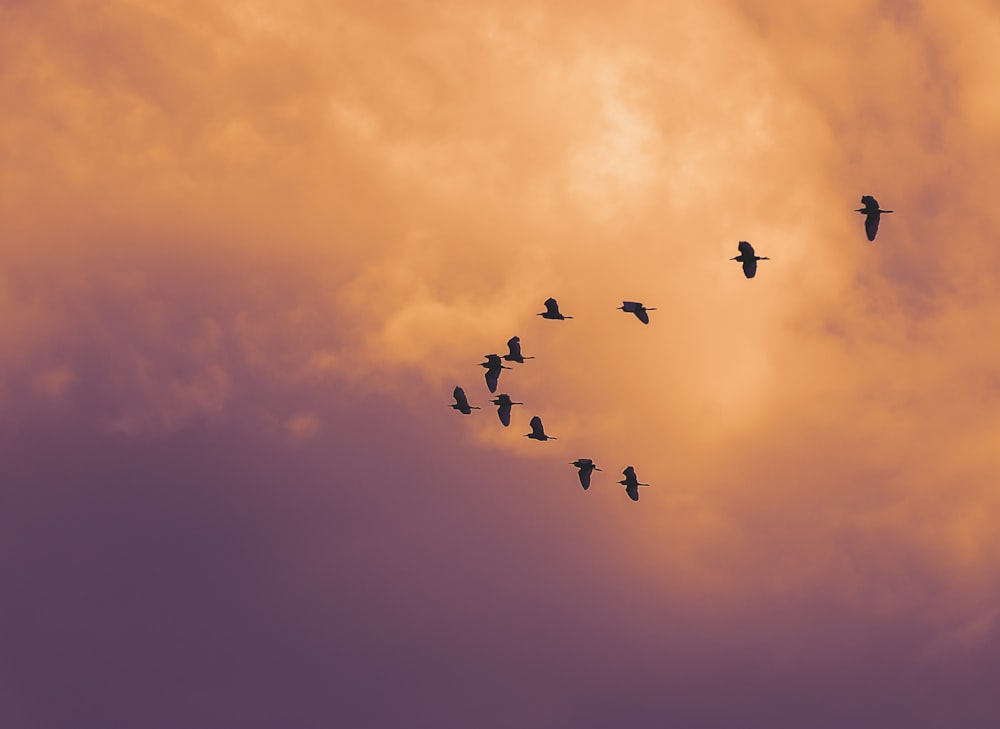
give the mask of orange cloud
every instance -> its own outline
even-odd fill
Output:
[[[992,400],[1000,351],[988,335],[996,318],[993,107],[984,70],[993,59],[983,38],[997,22],[984,3],[934,9],[905,2],[771,10],[749,3],[533,5],[445,4],[380,11],[359,3],[110,4],[92,12],[72,3],[6,5],[0,30],[3,49],[0,210],[5,222],[0,320],[4,375],[64,392],[52,374],[85,352],[109,374],[101,422],[116,431],[162,434],[204,417],[225,419],[254,382],[298,397],[309,388],[388,393],[403,407],[446,410],[450,387],[463,383],[474,403],[488,406],[476,361],[518,333],[533,361],[503,374],[500,387],[528,403],[508,432],[499,430],[488,409],[467,423],[471,441],[502,450],[537,475],[544,460],[592,455],[613,475],[630,462],[652,484],[636,511],[610,516],[629,550],[641,544],[643,579],[725,594],[825,589],[859,610],[944,611],[938,585],[970,616],[997,586],[981,587],[1000,559],[1000,545],[989,527],[998,514]],[[870,245],[852,208],[866,192],[896,210]],[[321,415],[289,406],[267,410],[295,437],[318,437]],[[770,258],[751,282],[729,260],[742,238]],[[541,447],[520,437],[535,412],[561,440]],[[658,307],[648,328],[614,309],[625,298]],[[534,315],[554,295],[575,320],[549,323]]]

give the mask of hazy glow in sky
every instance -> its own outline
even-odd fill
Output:
[[[0,579],[0,725],[10,727],[547,726],[995,727],[999,719],[1000,425],[993,403],[1000,391],[998,232],[1000,13],[988,3],[848,2],[806,8],[758,2],[393,2],[104,2],[0,0]],[[478,363],[516,333],[531,361],[502,374],[499,388],[521,402],[509,430],[499,426]],[[868,244],[857,208],[863,193],[896,211]],[[741,239],[769,258],[749,282],[731,260]],[[634,505],[615,482],[628,463],[651,485]],[[569,461],[591,456],[604,470],[584,494]],[[457,383],[482,410],[465,419],[446,407]],[[615,309],[625,299],[656,307],[648,327]],[[535,413],[559,440],[542,444],[521,437]],[[550,295],[575,319],[557,323],[535,316]]]

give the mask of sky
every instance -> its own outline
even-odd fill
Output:
[[[989,2],[839,2],[820,6],[726,0],[368,3],[357,0],[0,1],[0,725],[9,729],[491,727],[995,727],[1000,720],[1000,421],[992,404],[1000,394],[997,168],[1000,163],[1000,12]],[[507,430],[496,420],[478,363],[516,334],[530,360],[501,374],[500,389],[521,402]],[[864,193],[893,211],[870,244],[856,210]],[[731,260],[741,239],[769,258],[750,281]],[[616,482],[628,464],[650,485],[633,504]],[[569,461],[590,456],[603,469],[584,493]],[[626,299],[656,307],[648,327],[616,309]],[[456,384],[482,409],[467,418],[448,408]],[[555,323],[535,316],[550,295],[573,320]],[[557,441],[523,439],[536,413]]]

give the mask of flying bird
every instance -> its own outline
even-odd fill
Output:
[[[549,297],[544,303],[546,310],[547,311],[537,314],[546,319],[561,320],[574,318],[571,316],[565,316],[559,312],[557,299]]]
[[[625,486],[627,495],[632,501],[639,501],[638,490],[638,486],[649,486],[649,484],[638,482],[633,465],[630,465],[623,471],[624,479],[618,482]]]
[[[509,349],[509,353],[503,356],[504,361],[510,361],[519,363],[523,363],[525,359],[531,359],[535,357],[524,357],[521,353],[520,336],[515,336],[508,340],[507,345]]]
[[[532,432],[524,435],[526,437],[540,441],[553,440],[557,438],[545,434],[540,417],[536,415],[531,418],[530,425]]]
[[[510,425],[511,406],[515,405],[523,405],[523,403],[512,401],[508,394],[502,393],[490,402],[498,406],[498,417],[505,428]]]
[[[747,279],[755,277],[757,266],[757,261],[770,259],[767,257],[756,256],[753,247],[746,241],[741,241],[737,244],[740,255],[731,259],[742,263],[744,273]]]
[[[590,487],[592,471],[601,471],[602,469],[597,468],[591,459],[587,458],[580,458],[569,464],[575,466],[578,470],[578,474],[580,482],[585,491]]]
[[[456,403],[449,406],[452,408],[460,412],[465,415],[470,415],[472,409],[481,409],[477,406],[470,406],[463,388],[457,385],[452,393]]]
[[[632,313],[644,324],[649,324],[649,318],[647,312],[655,310],[655,307],[645,307],[641,302],[623,301],[623,306],[617,308],[624,311],[627,313]]]
[[[497,388],[499,378],[502,369],[511,369],[502,364],[500,356],[496,353],[492,354],[484,355],[487,361],[479,364],[486,369],[485,378],[488,388],[491,393],[495,393]]]
[[[865,229],[867,237],[869,241],[874,241],[878,230],[881,214],[895,212],[891,210],[881,210],[877,201],[872,195],[863,195],[860,202],[865,206],[855,211],[865,215]]]

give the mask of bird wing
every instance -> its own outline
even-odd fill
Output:
[[[754,278],[757,268],[757,261],[751,257],[750,259],[743,261],[743,271],[745,275],[748,279]]]
[[[521,357],[520,341],[518,336],[513,336],[507,343],[509,350],[508,359],[512,359],[515,360]]]
[[[532,431],[532,435],[543,435],[544,433],[542,422],[538,415],[532,417],[529,424]]]
[[[742,255],[753,256],[755,255],[754,250],[752,246],[749,242],[745,241],[740,241],[738,244],[738,249]]]
[[[498,416],[504,427],[508,427],[510,424],[511,408],[511,404],[503,404],[498,407]]]
[[[630,313],[634,313],[637,309],[641,307],[641,303],[632,301],[623,301],[622,309],[626,312]]]
[[[624,469],[623,474],[627,479],[635,479],[636,477],[635,471],[633,466],[629,466]]]
[[[877,212],[867,214],[865,222],[865,229],[868,241],[874,241],[878,230],[880,219],[880,214]]]
[[[879,209],[879,205],[877,201],[873,196],[869,195],[863,195],[861,198],[861,203],[867,208]]]
[[[550,297],[543,303],[546,309],[546,313],[551,314],[558,314],[558,301],[554,298]]]
[[[639,308],[634,312],[636,316],[642,323],[647,324],[649,323],[649,317],[647,312],[645,308]]]
[[[495,393],[498,385],[498,381],[501,371],[499,367],[491,367],[486,370],[485,377],[488,389],[491,393]]]
[[[580,482],[584,490],[589,489],[591,481],[592,469],[586,468],[581,468],[578,473]]]
[[[630,499],[637,502],[639,499],[638,488],[637,484],[633,483],[626,486],[626,493]]]
[[[453,396],[456,401],[456,404],[461,407],[468,407],[468,401],[465,393],[462,387],[456,386],[453,392]]]

